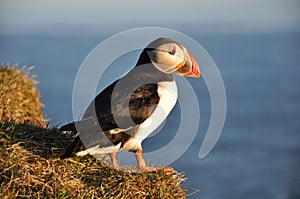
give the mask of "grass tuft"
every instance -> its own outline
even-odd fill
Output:
[[[32,124],[45,127],[45,120],[42,114],[41,107],[42,106],[39,93],[35,86],[37,82],[34,76],[29,77],[29,73],[32,67],[26,68],[24,67],[20,70],[17,69],[15,65],[6,66],[0,65],[0,121],[14,121],[19,123],[23,123],[27,122]]]

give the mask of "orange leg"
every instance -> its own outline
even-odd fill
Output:
[[[157,171],[161,169],[162,168],[158,168],[148,167],[145,162],[142,156],[142,150],[138,150],[135,154],[135,156],[137,160],[138,165],[140,168],[140,169],[148,171]]]
[[[119,170],[119,166],[116,159],[116,153],[111,153],[109,154],[111,159],[112,165],[114,169]]]

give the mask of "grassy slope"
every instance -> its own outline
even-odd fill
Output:
[[[28,77],[28,71],[20,71],[12,67],[0,67],[0,132],[0,198],[115,198],[185,198],[185,191],[180,187],[180,183],[184,180],[183,175],[173,170],[169,172],[134,172],[130,169],[123,171],[117,171],[110,168],[106,163],[96,161],[93,157],[89,156],[80,158],[76,157],[63,160],[58,158],[63,152],[65,147],[74,139],[54,128],[45,128],[45,122],[40,109],[41,105],[38,92],[35,88],[35,80]]]

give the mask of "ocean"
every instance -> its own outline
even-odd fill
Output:
[[[227,112],[225,124],[222,134],[215,147],[204,159],[198,159],[198,153],[210,120],[210,98],[203,79],[197,80],[189,80],[197,95],[201,113],[200,127],[194,140],[185,153],[177,160],[170,165],[178,171],[183,172],[188,179],[182,186],[192,192],[194,188],[202,191],[188,198],[217,199],[224,198],[243,199],[293,199],[300,198],[300,88],[300,33],[212,34],[199,34],[193,33],[188,35],[195,39],[206,49],[217,65],[223,78],[227,97]],[[108,36],[101,35],[31,35],[0,35],[0,62],[13,64],[17,63],[21,69],[23,65],[36,67],[30,73],[36,76],[42,100],[45,106],[43,112],[46,118],[50,119],[49,126],[61,125],[72,120],[72,96],[73,84],[78,70],[82,62],[91,50]],[[143,144],[145,152],[155,151],[167,144],[174,138],[180,115],[180,106],[177,104],[160,132],[146,140]],[[105,78],[98,86],[98,91],[123,74],[135,64],[139,52],[133,52],[124,58],[124,68],[107,71]]]

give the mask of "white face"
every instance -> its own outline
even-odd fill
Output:
[[[169,74],[176,71],[186,64],[186,63],[191,61],[188,55],[187,57],[187,50],[182,46],[180,46],[176,43],[164,43],[153,49],[148,51],[147,52],[154,66],[161,71],[165,73]]]

